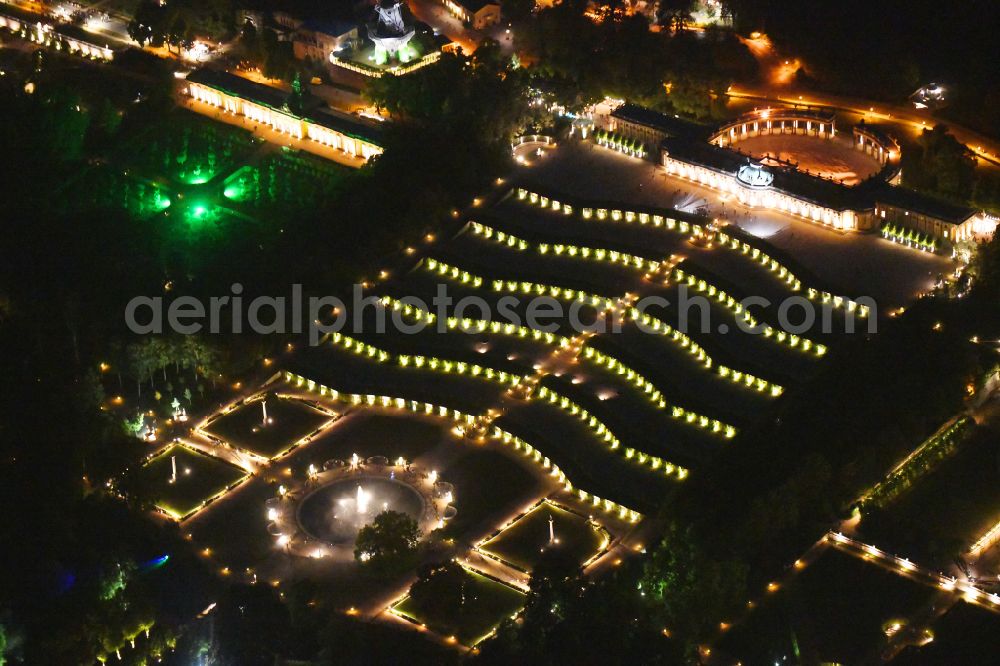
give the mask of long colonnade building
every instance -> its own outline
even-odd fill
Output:
[[[275,88],[223,71],[204,68],[193,72],[187,76],[188,93],[192,98],[218,108],[224,112],[247,118],[299,139],[308,139],[344,152],[348,155],[366,160],[383,152],[380,125],[326,108],[318,99],[299,96],[296,103],[295,93],[289,94]]]

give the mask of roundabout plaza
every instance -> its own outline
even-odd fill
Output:
[[[349,461],[327,460],[322,469],[310,468],[307,477],[291,488],[281,486],[278,497],[266,501],[268,532],[291,554],[316,558],[331,556],[352,559],[358,532],[383,510],[400,512],[416,520],[421,533],[425,534],[444,527],[445,521],[456,516],[453,486],[437,478],[437,472],[413,469],[403,458],[390,463],[385,457],[375,456],[363,461],[354,456]]]

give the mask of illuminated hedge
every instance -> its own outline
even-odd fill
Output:
[[[604,146],[635,157],[644,157],[648,154],[648,150],[645,144],[636,140],[611,132],[604,130],[596,130],[592,135],[595,141],[599,145]]]
[[[559,299],[571,301],[577,301],[596,308],[604,310],[614,307],[615,303],[614,299],[589,293],[584,291],[525,281],[494,279],[489,282],[492,290],[498,292],[521,293],[526,295],[549,296]],[[436,273],[441,276],[466,284],[471,284],[475,287],[481,286],[486,280],[482,277],[432,258],[427,258],[422,264],[425,270]]]
[[[440,405],[397,397],[366,394],[343,393],[291,372],[285,371],[283,377],[285,382],[298,388],[303,388],[311,392],[317,391],[321,396],[350,405],[361,407],[376,407],[405,410],[415,414],[447,419],[451,421],[464,433],[466,428],[473,427],[483,421],[485,417],[479,417]],[[486,432],[487,436],[507,445],[513,445],[516,450],[521,451],[533,461],[549,471],[548,474],[564,484],[565,490],[575,492],[581,500],[591,500],[594,507],[617,513],[620,518],[636,522],[642,517],[640,513],[610,500],[604,499],[575,487],[562,470],[539,450],[520,438],[496,426],[490,426]]]
[[[422,369],[448,374],[463,375],[512,386],[521,383],[522,376],[472,363],[439,358],[434,356],[394,354],[335,331],[330,337],[332,343],[354,353],[381,362],[391,362],[400,367]]]
[[[702,278],[687,273],[679,268],[674,268],[670,276],[679,283],[683,282],[694,288],[700,293],[704,293],[737,316],[741,316],[743,321],[751,327],[757,327],[759,323],[740,302],[723,290]],[[818,356],[824,355],[827,350],[825,345],[815,343],[807,338],[776,329],[769,325],[765,325],[763,329],[764,336],[777,342],[807,352],[811,351]]]
[[[533,340],[561,347],[567,347],[571,343],[569,338],[540,330],[508,323],[469,318],[446,317],[445,324],[449,330],[457,330],[468,333],[482,333],[486,332]],[[418,321],[434,322],[438,319],[434,313],[414,305],[408,304],[388,296],[382,296],[380,302],[384,307],[388,307]]]
[[[472,221],[469,226],[475,234],[482,237],[518,250],[526,250],[533,249],[538,255],[552,255],[611,263],[621,265],[631,269],[645,272],[658,270],[664,262],[650,259],[624,252],[602,248],[596,248],[567,244],[533,243],[483,224]]]
[[[722,247],[733,251],[737,251],[764,266],[786,282],[793,291],[800,291],[802,287],[801,280],[794,275],[789,269],[759,249],[724,232],[720,231],[717,235],[719,242]],[[823,304],[830,303],[837,308],[846,307],[849,312],[857,312],[860,317],[867,317],[869,313],[869,308],[847,297],[836,295],[830,292],[808,287],[807,292],[809,300],[820,300]]]
[[[634,307],[629,310],[628,316],[644,325],[647,329],[666,337],[696,357],[705,367],[710,369],[714,366],[719,376],[739,384],[747,388],[752,388],[760,392],[766,392],[773,397],[781,395],[784,390],[782,386],[755,376],[747,372],[737,370],[724,365],[716,364],[707,352],[687,335],[654,316],[645,313]]]
[[[612,356],[603,353],[591,347],[586,347],[583,351],[584,358],[619,375],[642,392],[646,399],[658,409],[670,412],[672,417],[725,436],[728,440],[736,435],[737,429],[733,426],[691,411],[679,406],[668,404],[661,392],[654,384],[633,369]]]
[[[771,398],[783,394],[782,386],[749,373],[716,363],[707,352],[687,335],[659,319],[632,306],[627,312],[628,317],[643,324],[647,329],[664,337],[693,356],[708,369],[715,368],[717,375],[750,390],[767,393]],[[446,321],[448,329],[466,332],[486,332],[533,340],[565,348],[571,344],[570,338],[531,328],[502,322],[477,319],[448,317]],[[418,321],[435,322],[437,317],[432,312],[384,295],[380,300],[381,304]]]
[[[610,220],[616,222],[635,223],[661,228],[691,237],[700,235],[706,231],[701,225],[656,214],[614,208],[592,206],[577,206],[583,219]],[[760,263],[786,282],[793,291],[800,291],[802,287],[801,280],[794,275],[791,270],[758,248],[721,230],[716,234],[721,246],[726,249],[739,252]],[[572,205],[555,200],[545,195],[521,187],[516,190],[517,200],[570,214],[575,210]],[[851,312],[857,312],[861,317],[869,316],[869,308],[847,297],[835,295],[829,292],[811,288],[809,298],[814,300],[820,299],[825,303],[831,303],[837,307],[845,307]]]
[[[522,378],[516,375],[472,364],[420,356],[396,356],[372,346],[339,333],[331,333],[331,340],[336,344],[367,358],[383,362],[395,358],[395,362],[402,367],[417,367],[458,374],[463,374],[482,379],[512,385],[520,384]],[[538,398],[546,398],[582,420],[615,450],[621,445],[619,441],[604,424],[567,398],[558,395],[544,387],[535,392]],[[662,463],[668,476],[677,468],[678,478],[683,479],[687,474],[687,470],[643,453],[638,453],[639,462],[644,463],[648,460],[653,469],[658,469]]]
[[[525,250],[532,246],[530,242],[513,235],[474,221],[471,221],[467,224],[474,234],[501,244],[520,250]]]
[[[620,450],[621,442],[607,426],[584,408],[568,398],[542,385],[535,393],[534,397],[548,402],[557,406],[571,415],[576,417],[586,425],[613,450]],[[627,447],[623,452],[626,459],[635,461],[642,465],[647,465],[654,470],[662,469],[667,476],[675,475],[678,480],[684,480],[689,473],[688,469],[643,452]]]
[[[421,367],[446,372],[453,372],[457,374],[465,374],[481,379],[515,385],[521,382],[522,377],[476,365],[419,356],[395,356],[396,362],[402,367]],[[595,417],[575,403],[543,386],[532,397],[549,400],[583,421],[614,450],[619,448],[620,442],[608,428]],[[339,333],[332,333],[331,338],[334,343],[365,357],[382,362],[393,359],[393,355]],[[658,469],[662,464],[668,475],[677,470],[678,478],[682,479],[688,474],[687,470],[666,462],[658,458],[639,452],[637,458],[641,465],[648,461],[653,469]],[[630,459],[637,453],[630,448],[631,453],[627,453],[626,457]],[[354,398],[351,404],[359,404],[360,398]],[[365,400],[375,400],[374,396],[365,396]],[[308,390],[313,390],[314,386],[307,385]],[[437,367],[431,367],[432,360]],[[685,416],[682,409],[679,416]],[[416,359],[421,359],[419,366]]]
[[[575,493],[579,499],[585,501],[589,500],[594,507],[601,508],[610,513],[617,513],[619,518],[627,519],[631,522],[637,522],[641,517],[640,513],[610,500],[604,499],[580,489],[575,488],[562,471],[546,457],[542,456],[540,452],[522,439],[515,436],[511,433],[496,426],[492,426],[490,433],[492,438],[505,444],[513,445],[516,450],[522,451],[527,455],[533,456],[534,460],[547,468],[551,465],[552,470],[551,475],[556,476],[564,483],[564,490]]]

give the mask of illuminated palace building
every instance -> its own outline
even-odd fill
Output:
[[[835,116],[802,109],[769,109],[752,112],[716,127],[695,124],[630,104],[622,104],[612,111],[594,116],[595,127],[612,133],[623,141],[636,141],[656,150],[648,150],[671,175],[700,184],[747,206],[781,211],[838,230],[858,232],[892,228],[936,240],[940,247],[994,233],[998,220],[984,212],[943,202],[899,186],[900,145],[877,127],[862,124],[852,128],[850,140],[839,137]],[[852,186],[825,173],[807,171],[797,164],[776,157],[752,156],[740,151],[738,143],[749,138],[775,135],[799,135],[830,143],[831,149],[849,153],[860,150],[873,166],[873,172]]]
[[[299,139],[308,139],[341,151],[353,157],[366,159],[382,153],[380,126],[330,109],[318,99],[303,91],[298,81],[294,84],[292,94],[287,94],[277,89],[222,71],[201,69],[193,72],[187,77],[188,93],[193,99],[203,102],[227,112],[268,126],[277,131]]]

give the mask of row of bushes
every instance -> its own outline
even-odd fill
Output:
[[[534,294],[540,296],[546,295],[565,300],[580,302],[602,310],[612,308],[615,303],[614,299],[589,293],[584,291],[526,281],[506,280],[495,279],[491,281],[491,288],[497,292],[523,293],[527,295]],[[477,288],[483,284],[484,278],[471,273],[467,271],[432,258],[428,258],[423,263],[424,269]]]
[[[657,318],[634,307],[629,310],[629,315],[632,319],[641,323],[646,329],[670,338],[693,355],[709,369],[715,366],[719,376],[748,388],[753,388],[759,392],[767,391],[773,398],[781,395],[784,390],[782,386],[751,374],[723,365],[717,365],[704,349],[684,333]]]
[[[483,333],[487,332],[534,340],[563,347],[569,346],[571,339],[553,333],[509,323],[468,318],[446,317],[445,322],[447,330],[456,330],[467,333]],[[420,307],[400,301],[389,296],[383,296],[380,300],[381,304],[416,320],[431,323],[437,322],[437,315]]]
[[[660,267],[662,262],[647,259],[627,253],[601,248],[580,247],[572,245],[540,243],[534,246],[539,254],[547,254],[550,250],[556,254],[621,264],[631,267],[652,271]],[[475,235],[521,250],[531,249],[532,245],[529,241],[472,220],[470,227]],[[756,386],[759,392],[769,388],[772,396],[780,395],[782,388],[750,374],[720,366],[719,375],[750,387]],[[674,333],[674,339],[678,340],[681,334],[666,324],[633,308],[630,312],[631,316],[648,328],[662,329],[667,334]],[[705,281],[691,282],[691,276],[687,276],[689,283],[700,291],[707,291],[710,296],[721,295],[723,304],[736,309],[739,314],[743,308],[730,297]],[[781,332],[779,342],[787,341],[791,347],[800,347],[805,351],[813,350],[820,355],[826,352],[823,345],[815,345],[809,340]],[[706,354],[696,345],[686,340],[682,344],[696,353],[700,352],[699,360],[705,360]],[[772,329],[766,336],[771,337],[777,332]],[[755,260],[760,251],[754,250]],[[712,366],[710,358],[706,366]],[[683,276],[683,271],[677,271]],[[744,312],[745,317],[750,315]]]
[[[742,316],[743,321],[750,327],[758,327],[758,321],[740,302],[723,290],[703,279],[685,272],[679,268],[675,268],[672,273],[672,277],[678,282],[682,282],[715,299],[719,304],[728,309],[738,316]],[[827,350],[826,346],[812,341],[796,334],[790,334],[783,330],[778,330],[769,325],[765,325],[763,329],[764,336],[777,342],[807,352],[811,351],[818,356],[824,355]]]
[[[512,386],[518,385],[523,378],[513,374],[474,364],[422,356],[396,355],[335,331],[331,336],[331,341],[336,345],[368,359],[378,362],[394,362],[401,367],[413,367],[441,372],[468,376]],[[547,388],[541,387],[533,397],[545,399],[580,419],[615,450],[620,447],[620,442],[605,424],[577,404]],[[662,466],[667,475],[676,473],[681,480],[688,474],[687,470],[654,456],[628,449],[625,454],[628,459],[636,459],[642,464],[648,463],[654,471]],[[728,438],[736,434],[733,428],[697,415],[677,407],[672,407],[675,418],[685,418],[692,423],[699,422],[704,427],[712,427],[715,432],[726,432]],[[589,349],[591,359],[596,352]],[[618,367],[617,360],[614,367]]]
[[[657,409],[669,411],[673,418],[683,420],[690,424],[698,426],[720,435],[724,435],[728,439],[734,437],[737,431],[735,427],[676,405],[669,405],[660,390],[650,381],[642,375],[613,356],[601,352],[591,347],[586,347],[583,351],[583,357],[606,369],[615,373],[620,376],[640,390],[643,394]]]
[[[391,362],[403,368],[425,369],[446,374],[462,375],[512,386],[519,384],[523,378],[519,375],[472,363],[439,358],[433,356],[394,354],[335,331],[331,336],[332,343],[344,349],[376,361],[380,363]]]
[[[665,337],[693,356],[708,369],[715,368],[719,377],[725,378],[745,388],[767,393],[773,397],[780,396],[784,390],[782,386],[746,372],[715,363],[705,350],[688,336],[659,319],[633,307],[626,313],[630,318],[642,324],[647,330]],[[549,332],[504,322],[466,318],[446,317],[447,330],[456,330],[468,333],[490,333],[528,339],[563,348],[570,346],[571,339]],[[380,303],[417,321],[433,323],[438,319],[432,312],[388,296],[382,296]],[[584,355],[592,350],[585,346]]]
[[[517,199],[571,216],[578,208],[583,219],[588,220],[595,217],[600,221],[609,220],[616,222],[637,223],[683,234],[689,237],[700,236],[706,232],[705,228],[699,224],[671,218],[660,214],[614,208],[586,206],[576,206],[521,187],[516,190]],[[799,291],[802,287],[801,280],[794,275],[790,269],[771,257],[764,251],[721,230],[716,236],[723,248],[739,252],[760,263],[786,282],[793,291]],[[827,291],[812,288],[808,291],[810,300],[820,299],[825,303],[829,302],[838,307],[845,307],[852,312],[856,311],[863,317],[868,316],[869,308],[847,297],[835,295]]]
[[[645,157],[649,152],[645,143],[640,141],[623,136],[616,133],[599,129],[594,131],[593,135],[595,142],[599,145],[617,150],[620,152],[637,157]]]
[[[655,271],[661,266],[661,261],[650,259],[624,252],[602,248],[594,248],[569,244],[532,243],[526,240],[477,222],[469,222],[474,234],[518,250],[527,250],[534,247],[536,253],[546,255],[551,253],[557,256],[562,256],[600,261],[622,265],[626,267],[644,271]]]
[[[535,395],[538,399],[545,400],[580,420],[586,425],[613,450],[621,450],[621,442],[606,425],[587,410],[568,398],[547,387],[543,386],[538,388]],[[662,469],[667,476],[675,475],[678,480],[684,480],[688,475],[690,470],[655,456],[630,448],[625,448],[622,452],[626,459],[643,465],[647,465],[653,470]]]
[[[534,293],[572,301],[576,300],[598,308],[607,309],[615,304],[609,298],[575,290],[528,282],[493,280],[492,285],[495,291]],[[708,367],[712,367],[713,361],[704,350],[685,334],[662,321],[633,307],[626,311],[627,315],[647,329],[667,336],[688,350]],[[773,397],[781,394],[782,387],[747,373],[720,365],[717,369],[720,376],[760,391],[768,390]],[[483,283],[484,278],[428,257],[424,265],[426,269],[478,287]],[[463,330],[484,330],[488,324],[492,332],[538,337],[533,329],[495,322],[469,320],[461,324]],[[780,342],[792,343],[789,334],[766,327],[764,335],[773,336]],[[818,356],[826,352],[826,346],[809,343],[809,347],[795,335],[794,347],[801,343],[803,349],[813,349]],[[456,321],[450,328],[459,328],[460,321]],[[422,313],[420,317],[432,316],[431,313]],[[401,303],[412,311],[418,309]],[[564,347],[568,342],[567,338],[562,338]]]

